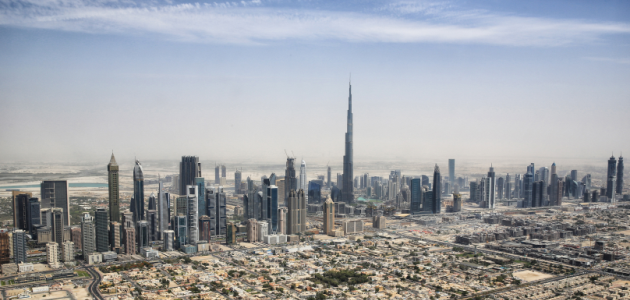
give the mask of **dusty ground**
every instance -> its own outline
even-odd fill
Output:
[[[538,280],[550,278],[555,277],[552,275],[534,271],[522,271],[520,272],[513,273],[513,276],[517,278],[526,282],[536,281]]]
[[[66,299],[70,300],[71,299],[69,296],[66,291],[53,291],[55,292],[47,293],[41,293],[31,294],[31,298],[29,298],[35,300],[44,299]],[[80,299],[85,299],[83,298],[77,298]]]
[[[616,233],[618,233],[626,235],[630,235],[630,230],[626,230],[624,231],[620,231]]]
[[[630,286],[630,281],[624,280],[617,280],[612,283],[613,287],[628,286]]]

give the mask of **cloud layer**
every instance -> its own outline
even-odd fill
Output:
[[[0,2],[0,25],[7,26],[81,32],[96,34],[147,35],[157,35],[163,38],[176,41],[227,44],[263,44],[286,41],[333,41],[367,43],[465,43],[513,46],[557,46],[595,42],[603,40],[609,35],[630,33],[630,25],[623,23],[610,23],[580,20],[554,19],[502,14],[485,11],[460,10],[444,3],[438,3],[403,1],[365,7],[355,11],[343,10],[319,2],[323,8],[310,5],[306,8],[280,2],[269,4],[253,1],[210,3],[187,3],[116,1],[34,0]]]

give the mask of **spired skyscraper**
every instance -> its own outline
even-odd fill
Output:
[[[294,166],[295,158],[291,157],[287,157],[287,161],[286,164],[284,184],[285,184],[284,191],[284,196],[283,194],[285,206],[289,206],[288,205],[289,194],[291,190],[298,190],[298,181],[297,181],[295,168]],[[249,218],[253,217],[250,214]],[[248,185],[249,188],[249,182]]]
[[[620,195],[622,194],[623,186],[623,172],[624,168],[623,161],[623,157],[620,155],[618,162],[617,169],[616,193]]]
[[[306,164],[304,160],[302,160],[300,170],[299,185],[298,189],[300,189],[307,190],[308,186],[308,182],[306,174]]]
[[[345,137],[345,154],[343,158],[343,181],[341,193],[341,198],[343,202],[348,203],[354,203],[353,182],[354,177],[353,172],[353,124],[352,103],[351,84],[349,84],[348,110],[347,113],[347,131]]]
[[[613,154],[608,161],[607,179],[607,183],[606,196],[610,202],[614,202],[614,198],[616,191],[616,183],[617,163],[615,158]]]
[[[433,214],[440,214],[441,212],[441,202],[442,186],[441,173],[439,168],[437,164],[436,163],[434,170],[433,180],[432,211]]]
[[[136,159],[133,173],[134,191],[134,196],[130,204],[130,209],[133,213],[133,217],[134,223],[144,219],[144,183],[142,166],[138,160]]]
[[[120,215],[119,182],[119,168],[112,151],[112,155],[109,163],[107,167],[108,175],[109,202],[109,214],[111,222],[120,222]]]

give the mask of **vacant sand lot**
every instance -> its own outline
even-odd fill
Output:
[[[523,271],[519,272],[513,273],[513,276],[523,281],[528,282],[540,280],[554,277],[555,276],[549,274],[533,271]]]

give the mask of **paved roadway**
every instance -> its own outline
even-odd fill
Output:
[[[92,283],[90,284],[89,289],[90,292],[94,298],[100,300],[104,300],[104,299],[100,293],[99,288],[100,283],[102,279],[101,275],[95,270],[92,268],[86,268],[87,272],[91,274],[94,279]]]

